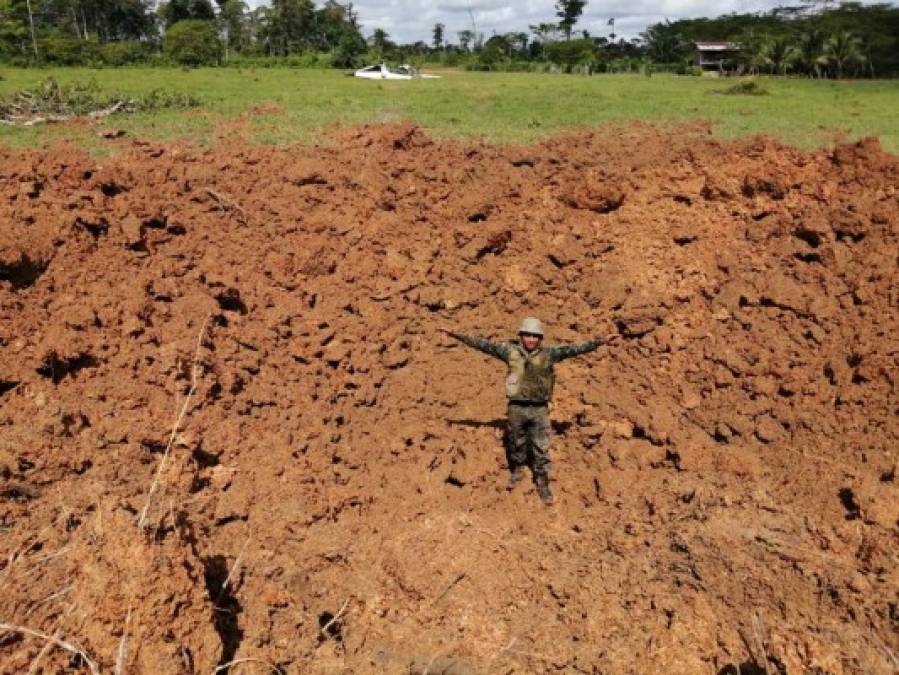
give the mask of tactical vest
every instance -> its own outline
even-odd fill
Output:
[[[506,381],[506,396],[511,401],[538,402],[549,402],[552,397],[554,381],[553,363],[549,351],[545,349],[537,349],[529,354],[517,345],[511,348],[508,360],[508,375]]]

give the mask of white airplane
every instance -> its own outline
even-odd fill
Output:
[[[384,63],[370,66],[355,71],[353,75],[358,78],[380,80],[384,79],[391,80],[435,79],[440,79],[438,75],[421,74],[414,68],[407,64],[400,66],[393,71]]]

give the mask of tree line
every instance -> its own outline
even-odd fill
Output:
[[[635,38],[624,40],[615,34],[615,17],[608,17],[602,36],[577,29],[587,0],[559,0],[550,19],[521,30],[487,36],[479,32],[471,14],[471,25],[453,30],[442,23],[435,24],[428,39],[398,44],[384,29],[374,28],[366,37],[353,4],[330,0],[319,6],[312,0],[274,0],[253,10],[242,0],[168,0],[157,4],[152,0],[0,0],[0,59],[16,64],[113,65],[136,63],[197,65],[246,62],[347,68],[380,61],[432,63],[486,70],[555,70],[593,72],[640,69],[692,73],[695,41],[724,40],[738,45],[727,66],[738,72],[805,75],[819,77],[885,77],[899,75],[899,8],[888,4],[863,5],[855,1],[834,5],[828,0],[813,0],[811,4],[779,7],[770,11],[668,21],[655,24]]]
[[[899,7],[888,4],[863,5],[857,2],[847,2],[839,5],[817,4],[779,7],[763,14],[732,14],[713,19],[701,18],[660,23],[650,27],[642,36],[648,57],[657,62],[675,62],[691,52],[690,43],[705,40],[729,40],[739,45],[739,52],[733,56],[736,66],[750,73],[788,74],[793,73],[817,77],[826,76],[842,77],[847,76],[891,77],[899,75]]]

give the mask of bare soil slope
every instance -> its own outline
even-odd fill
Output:
[[[430,139],[403,125],[346,131],[334,147],[197,151],[134,143],[122,157],[98,163],[76,151],[0,153],[0,624],[0,661],[2,673],[45,672],[205,673],[236,659],[260,659],[291,673],[648,673],[893,673],[899,656],[898,287],[899,161],[870,141],[811,154],[759,139],[722,144],[695,127],[668,134],[645,127],[566,135],[526,149]],[[504,339],[526,313],[543,317],[556,343],[619,331],[619,344],[560,366],[554,413],[554,508],[543,508],[530,485],[510,495],[504,489],[502,368],[434,331],[439,326]],[[148,534],[136,526],[178,413],[185,413],[147,512]],[[25,627],[66,642],[69,650],[22,631]],[[267,672],[253,660],[232,667],[232,672]]]

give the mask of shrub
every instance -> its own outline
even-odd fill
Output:
[[[546,55],[549,61],[569,70],[576,66],[592,64],[596,59],[596,49],[591,39],[578,39],[553,42],[546,45]]]
[[[108,43],[101,45],[99,51],[99,58],[103,65],[115,67],[147,62],[153,54],[153,49],[151,44],[145,42],[131,41],[121,41]]]
[[[165,52],[177,64],[188,66],[215,65],[221,62],[223,54],[223,46],[214,22],[201,20],[184,20],[176,23],[167,30],[164,43]]]
[[[101,48],[100,44],[95,40],[86,40],[64,37],[48,37],[38,41],[38,51],[42,62],[49,64],[67,66],[85,65],[94,63],[98,61]]]

